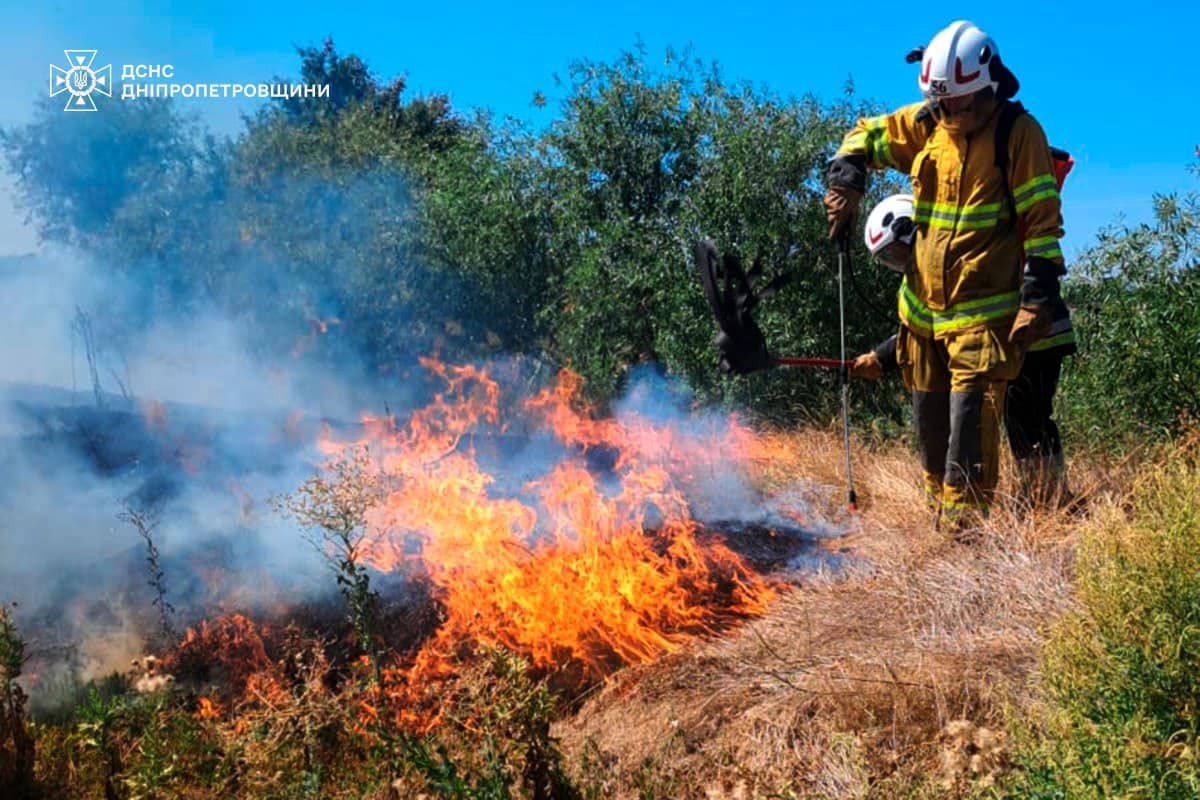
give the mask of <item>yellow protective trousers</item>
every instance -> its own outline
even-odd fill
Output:
[[[923,471],[926,494],[930,507],[951,525],[963,524],[968,518],[986,516],[998,483],[1001,424],[1006,384],[1020,372],[1021,355],[1008,341],[1003,331],[992,328],[955,331],[936,338],[923,336],[902,325],[897,339],[897,360],[906,386],[912,391],[915,433]]]

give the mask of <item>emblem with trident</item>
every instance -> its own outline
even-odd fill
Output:
[[[94,91],[111,98],[112,74],[111,64],[95,70],[91,67],[98,50],[64,50],[69,66],[66,70],[50,64],[50,96],[53,97],[65,91],[70,94],[64,109],[68,111],[96,111],[97,107],[90,94]]]

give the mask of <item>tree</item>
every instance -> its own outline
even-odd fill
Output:
[[[64,115],[54,100],[45,99],[36,108],[33,120],[26,125],[0,132],[0,140],[9,168],[16,178],[19,199],[43,240],[77,245],[87,248],[102,247],[113,232],[111,227],[129,201],[143,191],[166,185],[171,187],[199,167],[203,154],[197,143],[196,121],[179,113],[170,102],[147,99],[111,104],[102,113]]]
[[[830,376],[806,371],[774,371],[727,383],[717,374],[713,327],[692,264],[692,243],[704,235],[716,239],[719,249],[740,252],[747,260],[761,253],[770,273],[788,272],[796,279],[760,314],[769,342],[780,354],[835,355],[838,339],[833,247],[826,241],[820,198],[827,159],[855,111],[846,103],[827,108],[813,99],[784,100],[744,85],[726,85],[717,69],[670,53],[662,74],[647,68],[644,51],[636,51],[611,64],[574,64],[562,116],[545,138],[546,183],[554,197],[555,229],[551,250],[557,263],[554,304],[543,311],[553,330],[557,354],[585,375],[594,394],[611,397],[631,365],[651,360],[684,377],[706,397],[728,391],[759,410],[793,418],[798,406],[818,414],[834,407]],[[872,318],[862,302],[849,307],[851,346],[867,347],[891,332],[895,320]],[[890,307],[885,276],[863,270],[865,289]]]
[[[1065,364],[1061,408],[1067,435],[1095,444],[1118,446],[1176,432],[1184,422],[1200,416],[1200,285],[1200,193],[1155,196],[1155,222],[1131,227],[1112,226],[1100,233],[1097,243],[1080,257],[1064,287],[1081,344],[1079,354]]]
[[[536,244],[540,203],[534,201],[527,141],[508,129],[495,133],[484,115],[468,120],[455,114],[445,96],[405,99],[402,77],[383,87],[357,57],[340,57],[329,40],[322,49],[301,49],[302,74],[308,83],[330,83],[331,104],[309,98],[300,106],[286,100],[260,111],[237,142],[233,164],[243,223],[253,249],[288,286],[285,305],[326,309],[344,322],[341,330],[374,365],[388,369],[410,363],[415,355],[436,351],[446,358],[461,359],[531,344],[537,330],[533,320],[544,278]],[[252,303],[261,302],[250,292],[240,292]]]

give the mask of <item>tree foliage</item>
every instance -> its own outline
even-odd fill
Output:
[[[820,196],[825,163],[856,110],[846,102],[828,108],[812,98],[784,100],[752,86],[727,84],[716,67],[670,53],[663,71],[652,70],[641,51],[627,53],[613,64],[581,62],[571,69],[562,115],[544,139],[556,205],[554,303],[546,308],[560,357],[586,376],[594,394],[613,396],[630,366],[650,361],[684,377],[706,398],[732,391],[742,401],[762,411],[793,415],[799,407],[814,412],[831,407],[830,376],[804,371],[778,371],[735,381],[723,380],[715,370],[714,328],[692,265],[692,246],[699,237],[713,237],[720,249],[762,259],[769,274],[787,273],[793,280],[760,314],[770,346],[779,354],[837,355],[836,286],[832,246],[825,238]],[[872,318],[863,301],[851,298],[848,309],[851,347],[867,347],[888,333],[896,323]],[[885,299],[890,291],[875,270],[861,270],[868,294]]]
[[[1193,191],[1183,195],[1163,195],[1155,198],[1155,222],[1131,227],[1113,227],[1101,233],[1097,243],[1080,258],[1065,289],[1081,342],[1081,353],[1067,364],[1063,389],[1062,409],[1068,434],[1081,441],[1115,447],[1179,431],[1181,423],[1200,417],[1200,234],[1200,195]]]
[[[612,63],[579,62],[563,84],[560,117],[543,132],[454,112],[446,96],[408,97],[404,77],[381,83],[358,56],[341,54],[328,42],[298,50],[302,80],[330,86],[329,98],[283,98],[260,109],[233,140],[215,141],[164,100],[114,104],[89,127],[67,125],[47,104],[29,125],[6,133],[4,143],[25,202],[45,239],[79,245],[113,269],[130,273],[159,311],[179,311],[207,302],[253,324],[262,347],[283,347],[315,320],[338,319],[338,337],[377,371],[397,370],[419,353],[464,360],[504,352],[523,353],[580,370],[595,398],[612,398],[631,366],[648,361],[684,377],[707,398],[727,394],[778,415],[830,406],[830,376],[796,370],[731,382],[717,375],[712,325],[691,262],[692,242],[703,236],[794,276],[794,283],[763,312],[764,327],[778,352],[833,356],[837,346],[832,248],[824,239],[819,196],[823,163],[856,110],[846,101],[827,107],[812,98],[792,100],[724,81],[717,68],[670,52],[663,69],[649,67],[644,49],[626,53]],[[868,318],[861,302],[850,302],[851,347],[865,347],[887,334],[892,323]],[[862,271],[869,291],[884,303],[893,288],[874,269]],[[62,150],[106,155],[63,163],[43,151],[47,139]]]
[[[702,400],[727,399],[779,421],[826,417],[836,409],[836,374],[807,370],[772,370],[733,380],[717,373],[714,331],[692,264],[692,244],[703,236],[748,260],[761,257],[768,275],[787,274],[792,281],[759,312],[759,321],[776,355],[838,356],[838,290],[835,252],[825,233],[820,200],[825,162],[852,118],[875,109],[852,102],[852,88],[836,103],[779,97],[766,90],[725,80],[716,66],[672,52],[657,66],[640,47],[608,63],[578,61],[559,84],[560,114],[544,131],[456,110],[444,95],[410,96],[403,77],[381,82],[356,55],[343,55],[328,41],[298,50],[302,80],[331,86],[329,98],[281,98],[259,109],[233,139],[216,140],[166,100],[111,103],[102,114],[65,116],[47,101],[28,125],[5,131],[1,143],[27,211],[44,239],[77,246],[138,287],[138,301],[121,317],[136,328],[160,315],[212,304],[249,325],[259,347],[284,353],[312,326],[336,319],[337,329],[319,351],[330,360],[353,354],[378,373],[401,373],[422,353],[458,361],[515,352],[580,371],[594,399],[614,399],[634,366],[648,362],[685,379]],[[1068,363],[1060,405],[1069,436],[1109,442],[1168,432],[1200,410],[1198,359],[1197,198],[1158,197],[1156,223],[1106,231],[1073,269],[1065,287],[1083,343],[1081,356]],[[893,332],[894,276],[871,265],[856,242],[853,279],[846,289],[846,339],[853,354]],[[897,383],[853,387],[860,417],[897,422],[904,405]],[[884,176],[865,203],[898,186]]]

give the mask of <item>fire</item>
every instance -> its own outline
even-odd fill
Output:
[[[697,537],[702,528],[691,516],[685,488],[707,467],[725,458],[723,434],[695,436],[643,418],[597,419],[578,400],[579,377],[564,372],[557,386],[517,406],[528,431],[557,436],[565,455],[521,486],[505,488],[479,464],[472,442],[475,435],[500,435],[519,420],[502,419],[500,385],[482,369],[426,361],[422,364],[445,380],[446,388],[401,426],[392,418],[364,417],[364,437],[356,442],[322,441],[322,450],[332,456],[366,448],[388,488],[382,502],[367,511],[360,559],[377,570],[418,572],[429,579],[444,610],[444,621],[406,671],[392,671],[392,685],[415,688],[436,677],[453,674],[464,648],[499,645],[526,656],[541,669],[571,665],[586,678],[600,678],[622,665],[648,662],[729,619],[762,612],[774,591],[723,544]],[[607,475],[594,475],[579,455],[600,446],[617,454]]]
[[[197,709],[194,715],[198,720],[215,720],[220,719],[224,712],[222,705],[219,702],[208,697],[200,697],[197,702]]]
[[[255,623],[242,614],[230,613],[188,629],[183,638],[161,661],[161,669],[177,677],[204,683],[219,677],[221,685],[229,691],[231,699],[248,698],[269,704],[271,699],[282,695],[284,683],[277,664],[268,654],[263,632]],[[219,714],[220,708],[215,698],[208,698],[212,711]]]
[[[198,443],[191,441],[189,435],[172,424],[168,408],[161,400],[140,402],[142,419],[147,429],[155,435],[159,442],[163,457],[178,464],[183,470],[192,475],[198,475],[204,468],[210,457],[209,450]]]
[[[736,424],[730,426],[728,448],[735,456],[748,462],[765,464],[770,463],[794,464],[797,460],[794,443],[788,436],[755,431],[744,425]]]
[[[760,440],[735,418],[661,421],[636,412],[598,418],[580,398],[580,378],[565,371],[555,386],[525,399],[506,396],[501,380],[482,368],[424,360],[421,365],[442,383],[430,402],[404,419],[364,415],[359,439],[339,442],[326,427],[317,445],[329,459],[326,484],[362,516],[350,558],[375,570],[413,578],[437,607],[437,622],[414,639],[409,652],[390,652],[349,665],[357,725],[365,731],[383,718],[418,731],[437,723],[440,705],[439,686],[463,673],[482,650],[499,647],[520,655],[563,688],[578,688],[603,678],[622,666],[647,663],[721,627],[764,611],[777,590],[693,515],[709,488],[736,464],[778,457],[776,444]],[[162,663],[180,679],[222,688],[205,692],[194,711],[198,719],[236,721],[243,708],[282,709],[299,689],[286,657],[281,660],[279,631],[228,613],[190,629]],[[522,459],[516,453],[527,447],[538,455]]]
[[[780,459],[793,461],[785,439],[760,435],[746,425],[733,413],[725,418],[711,417],[690,421],[687,427],[655,423],[635,415],[627,415],[619,420],[612,418],[596,419],[578,410],[581,378],[573,373],[564,372],[555,387],[543,391],[526,402],[526,408],[547,424],[562,441],[585,448],[602,447],[617,452],[617,468],[636,464],[645,467],[656,465],[668,471],[674,484],[689,498],[700,499],[704,493],[699,487],[705,477],[717,473],[730,464],[764,464]]]
[[[296,341],[291,353],[292,358],[298,358],[308,351],[319,337],[327,334],[331,326],[341,325],[341,320],[335,316],[325,319],[318,318],[310,312],[306,312],[309,329],[306,335]]]
[[[153,430],[160,430],[165,428],[167,420],[167,408],[165,404],[157,400],[142,402],[142,414],[147,427]]]

